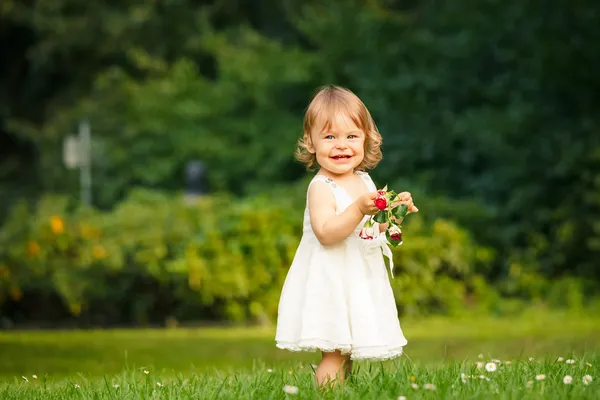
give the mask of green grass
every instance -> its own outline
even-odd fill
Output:
[[[588,374],[597,379],[600,357],[593,357],[588,360],[580,359],[571,365],[553,360],[542,361],[534,360],[513,361],[509,366],[502,362],[494,372],[488,372],[471,363],[451,363],[441,366],[417,366],[405,360],[393,363],[394,368],[382,368],[380,364],[362,364],[351,380],[330,390],[320,392],[314,389],[311,370],[305,365],[287,366],[270,370],[259,364],[253,370],[234,373],[199,374],[188,377],[165,375],[152,371],[123,373],[116,376],[90,381],[78,376],[56,383],[49,384],[39,380],[12,384],[0,389],[1,399],[63,399],[68,398],[101,399],[279,399],[289,398],[310,399],[397,399],[400,395],[409,398],[432,398],[468,399],[483,398],[516,399],[531,398],[560,399],[569,398],[596,399],[600,391],[596,379],[586,386],[581,379]],[[568,375],[574,377],[570,385],[563,384],[563,378]],[[284,393],[286,386],[298,393],[294,395]],[[540,373],[545,375],[543,382],[535,379]],[[460,374],[465,374],[464,381]]]
[[[439,398],[533,398],[541,395],[545,398],[597,398],[600,360],[600,317],[543,311],[527,313],[517,318],[431,318],[424,320],[402,320],[409,343],[405,356],[396,361],[383,363],[356,362],[353,379],[332,391],[320,394],[313,389],[311,365],[319,360],[318,353],[292,353],[275,349],[272,328],[216,328],[160,330],[141,330],[0,332],[0,399],[72,398],[237,398],[360,398],[395,399],[399,396]],[[479,353],[485,362],[495,359],[503,361],[496,372],[487,372],[476,367]],[[283,393],[284,384],[299,387],[299,393],[295,396]],[[490,379],[470,378],[465,385],[460,378],[461,373],[478,377],[482,374]],[[573,365],[555,362],[559,356],[577,360]],[[565,375],[573,375],[573,384],[567,386],[561,381]],[[583,385],[582,378],[587,373],[595,379],[588,385]],[[422,390],[425,383],[435,384],[436,391]],[[545,381],[535,381],[535,375],[546,374]],[[411,375],[419,386],[418,391],[411,387]],[[534,382],[532,388],[525,388],[530,380]]]

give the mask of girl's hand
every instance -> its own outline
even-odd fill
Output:
[[[380,211],[375,205],[375,199],[377,196],[377,192],[369,192],[360,196],[356,201],[356,203],[360,211],[365,215],[373,215]]]
[[[398,194],[393,204],[394,207],[401,204],[405,204],[408,206],[408,210],[407,214],[408,214],[419,211],[417,207],[415,206],[411,195],[410,192],[403,192],[399,194]]]

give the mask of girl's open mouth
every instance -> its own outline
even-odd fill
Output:
[[[342,160],[351,158],[351,156],[347,155],[341,155],[339,156],[332,156],[331,158],[335,159],[336,160]]]

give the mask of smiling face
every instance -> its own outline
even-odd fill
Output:
[[[317,165],[327,170],[333,175],[343,175],[357,170],[373,169],[382,159],[381,146],[382,139],[368,110],[361,100],[349,90],[338,86],[326,86],[319,89],[311,101],[305,113],[303,124],[303,137],[299,140],[296,155],[297,159],[302,162],[310,169]]]
[[[365,135],[355,123],[346,115],[342,113],[338,113],[329,121],[320,121],[311,131],[310,136],[309,151],[314,153],[318,164],[330,173],[336,176],[344,176],[353,173],[358,166],[363,162],[364,157]]]

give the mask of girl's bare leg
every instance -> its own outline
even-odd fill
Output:
[[[333,383],[336,381],[344,381],[346,377],[346,373],[350,372],[352,368],[352,363],[349,355],[342,355],[340,351],[338,350],[332,352],[322,352],[322,359],[316,371],[316,380],[317,386],[322,386]]]

